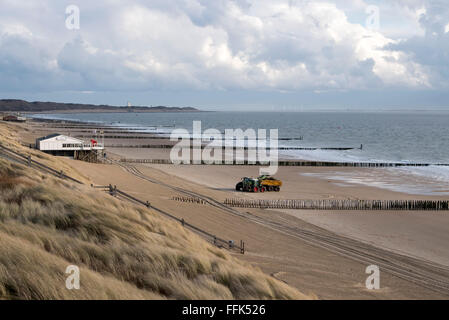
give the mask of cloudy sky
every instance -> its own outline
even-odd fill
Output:
[[[129,100],[134,105],[196,106],[212,110],[301,110],[327,108],[432,108],[449,106],[449,4],[443,0],[392,0],[388,1],[340,0],[315,1],[295,0],[146,0],[53,1],[49,0],[0,0],[0,97],[69,102],[104,103],[124,106]],[[76,9],[73,5],[79,8],[79,29]]]

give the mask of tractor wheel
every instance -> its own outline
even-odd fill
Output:
[[[236,191],[242,191],[243,188],[243,184],[240,182],[236,184]]]
[[[280,191],[280,187],[275,187],[275,191],[278,192]]]
[[[271,192],[272,190],[273,192],[273,187],[272,186],[268,186],[267,189],[267,191]]]
[[[261,193],[264,193],[266,190],[263,186],[260,190]]]
[[[253,192],[256,193],[259,191],[258,187],[254,187]]]

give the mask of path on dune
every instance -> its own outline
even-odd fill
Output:
[[[286,235],[300,239],[311,245],[326,249],[367,265],[374,264],[383,270],[393,275],[439,293],[449,296],[449,267],[435,263],[395,253],[378,247],[336,234],[326,230],[321,229],[314,231],[310,230],[306,230],[296,226],[292,226],[287,219],[277,216],[276,220],[237,210],[229,207],[209,196],[179,187],[171,185],[156,179],[147,176],[134,166],[128,164],[116,163],[130,173],[149,182],[160,185],[189,196],[203,199],[206,203],[219,209],[223,212],[241,217]]]

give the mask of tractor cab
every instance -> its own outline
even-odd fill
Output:
[[[238,191],[253,192],[257,192],[261,191],[260,183],[258,179],[245,177],[238,183],[237,182],[236,189]]]

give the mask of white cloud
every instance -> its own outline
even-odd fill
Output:
[[[183,89],[207,90],[212,89],[274,90],[280,92],[300,90],[355,90],[386,87],[415,88],[433,87],[434,73],[411,52],[400,48],[405,39],[396,39],[381,30],[377,32],[367,30],[363,24],[354,22],[349,17],[358,12],[364,13],[367,3],[361,0],[343,1],[281,1],[269,0],[247,1],[224,1],[182,0],[169,2],[158,0],[147,2],[134,0],[106,2],[79,1],[81,12],[81,30],[71,31],[64,28],[65,10],[62,4],[47,0],[25,6],[14,1],[3,1],[0,16],[0,68],[0,83],[13,91],[24,87],[53,90],[61,89],[86,91],[109,90],[160,90]],[[426,15],[426,1],[397,1],[385,8],[385,12],[403,12],[405,18],[413,24]],[[15,71],[17,82],[7,80]],[[40,12],[40,19],[35,18],[35,11]],[[419,37],[421,31],[417,30],[413,35]],[[42,81],[43,76],[51,81]]]

